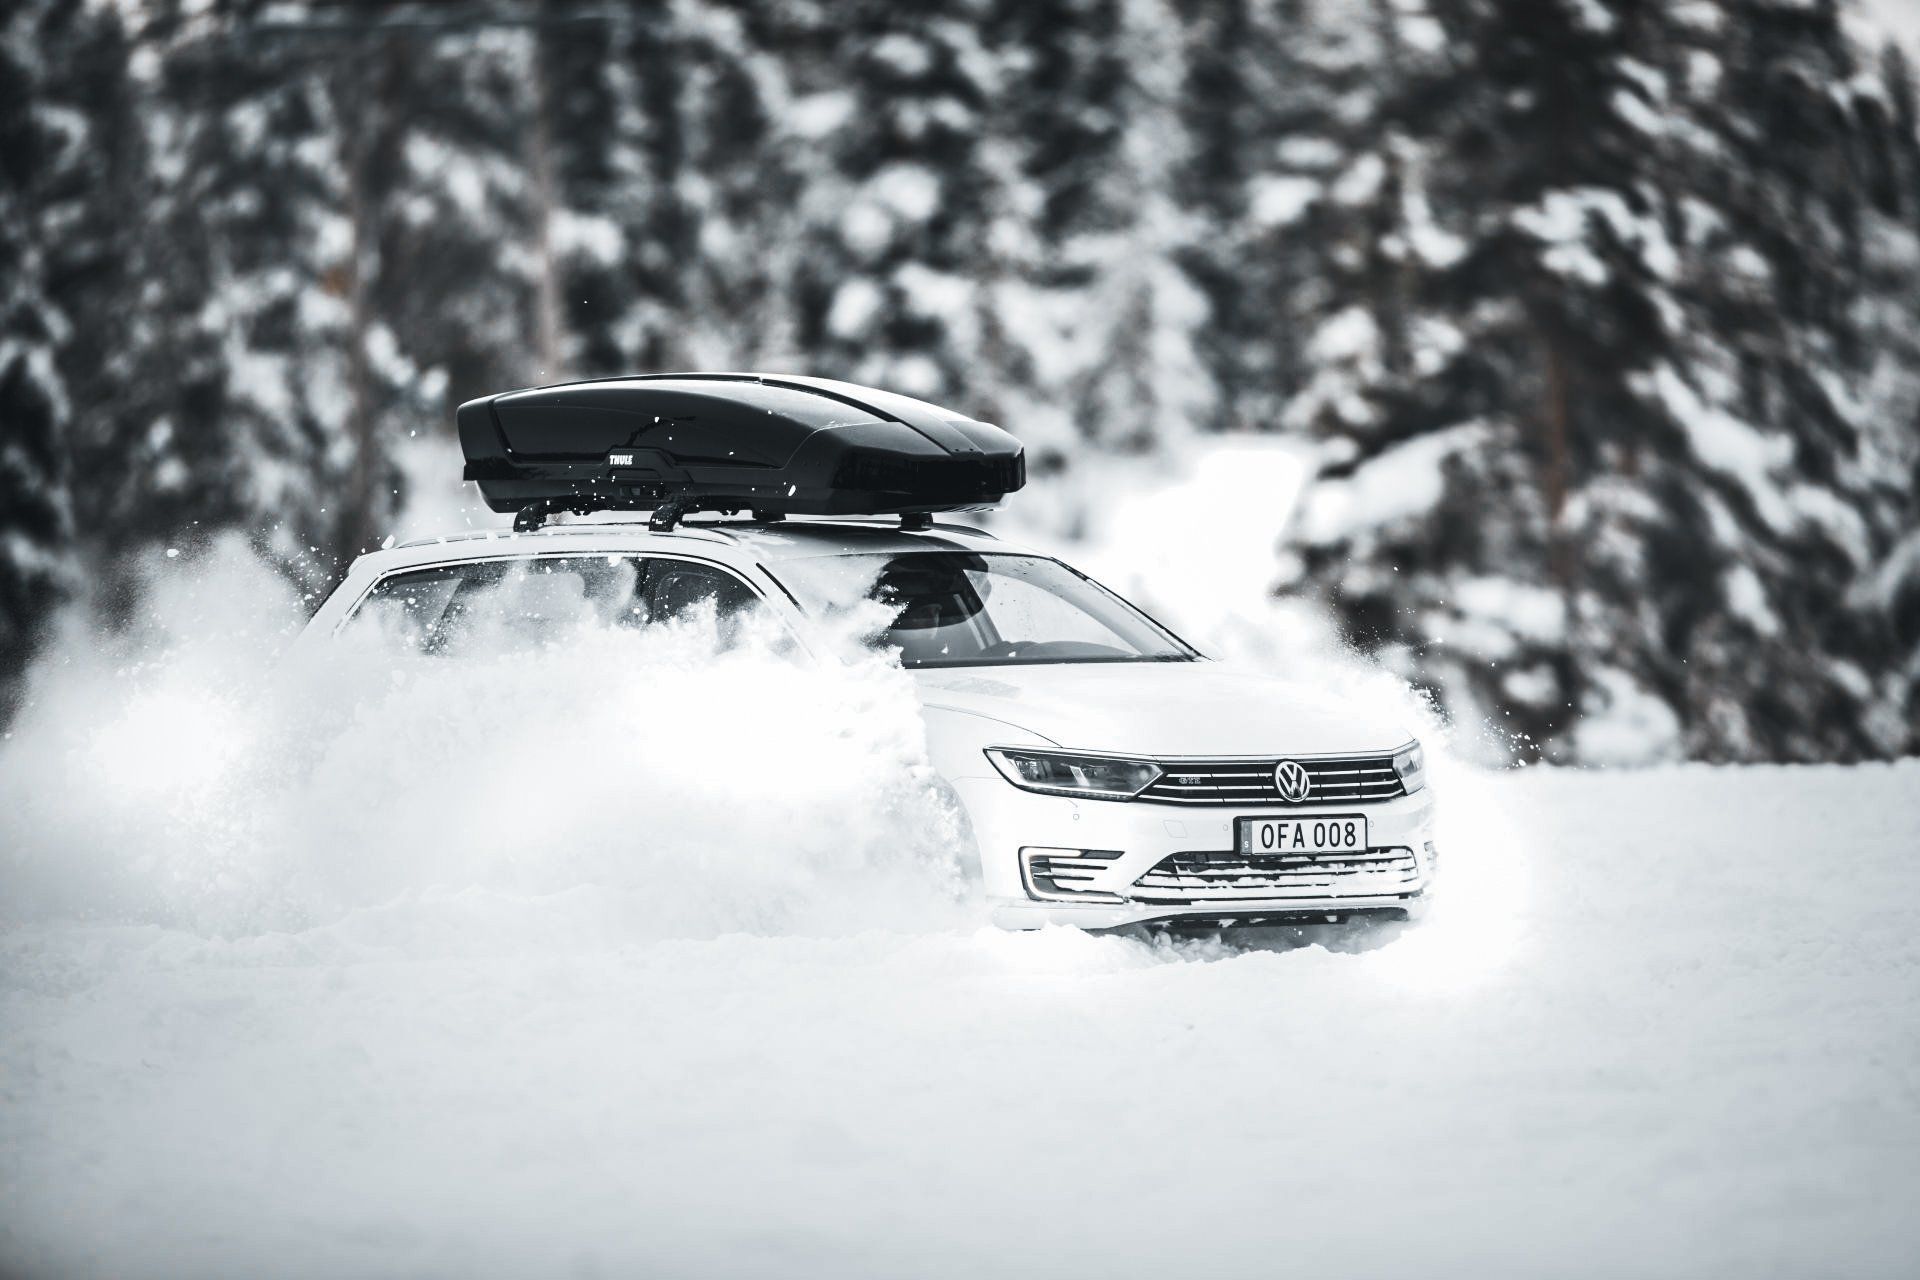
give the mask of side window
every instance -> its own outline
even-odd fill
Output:
[[[441,620],[465,576],[477,566],[447,566],[390,575],[378,581],[352,614],[347,625],[352,633],[378,632],[400,647],[426,652],[437,649]]]
[[[896,611],[884,635],[885,642],[900,647],[903,662],[909,665],[975,657],[997,638],[985,609],[984,575],[970,575],[963,567],[942,556],[903,556],[887,565],[875,585],[875,597]]]
[[[720,617],[733,616],[753,608],[758,602],[751,590],[731,573],[695,562],[650,558],[644,592],[648,620],[658,622],[689,618],[698,610],[709,607]]]
[[[731,572],[696,562],[659,558],[648,559],[642,596],[644,617],[651,623],[693,623],[711,616],[723,648],[731,648],[738,644],[755,618],[763,614],[760,598]]]
[[[725,570],[692,561],[613,555],[544,557],[472,562],[397,573],[379,580],[346,623],[350,632],[378,632],[399,647],[431,655],[529,647],[556,640],[581,627],[632,627],[711,620],[725,648],[738,644],[752,620],[762,614],[761,601],[745,583]]]
[[[347,623],[351,630],[378,630],[402,647],[429,654],[446,654],[490,647],[513,648],[548,642],[582,626],[632,626],[646,621],[641,595],[642,563],[631,557],[602,555],[471,562],[400,573],[379,580]]]

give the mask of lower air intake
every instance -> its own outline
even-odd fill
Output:
[[[1397,846],[1342,854],[1275,856],[1253,856],[1230,852],[1183,852],[1170,855],[1137,879],[1128,895],[1134,901],[1152,904],[1212,903],[1251,900],[1405,897],[1419,892],[1421,876],[1412,850]]]

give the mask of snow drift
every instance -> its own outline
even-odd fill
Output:
[[[342,644],[312,664],[281,664],[278,652],[299,618],[280,585],[235,552],[204,571],[162,578],[139,642],[117,648],[82,643],[41,678],[33,703],[0,752],[0,811],[10,815],[0,875],[0,919],[80,918],[148,921],[225,934],[314,927],[360,910],[469,892],[530,899],[588,889],[594,917],[626,937],[841,928],[874,918],[929,923],[951,908],[961,887],[955,821],[927,767],[913,689],[899,667],[847,645],[844,660],[802,664],[763,636],[719,653],[712,625],[621,631],[584,627],[564,644],[528,649],[501,640],[457,661],[401,656],[377,644]]]
[[[1046,1275],[1621,1276],[1908,1275],[1920,1238],[1910,1207],[1920,1183],[1920,1110],[1908,1086],[1919,1018],[1919,765],[1846,769],[1676,769],[1607,775],[1546,771],[1449,781],[1448,814],[1489,813],[1526,838],[1526,891],[1484,904],[1495,934],[1436,921],[1378,950],[1173,948],[1057,930],[1019,936],[972,928],[621,941],[561,932],[570,894],[528,899],[497,891],[369,909],[303,931],[212,937],[181,928],[29,925],[0,931],[0,1274],[31,1276],[913,1276]],[[1449,827],[1451,870],[1475,867],[1477,849]],[[1448,878],[1443,909],[1474,901],[1461,878]]]

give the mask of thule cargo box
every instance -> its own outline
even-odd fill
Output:
[[[456,413],[466,472],[493,511],[519,511],[523,528],[558,510],[651,509],[666,527],[689,510],[752,511],[762,516],[922,514],[989,507],[1024,484],[1024,456],[1019,442],[999,428],[905,396],[823,379],[749,374],[668,374],[581,382],[504,393],[467,402]]]

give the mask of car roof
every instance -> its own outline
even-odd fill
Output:
[[[395,568],[450,559],[471,559],[566,552],[681,553],[768,563],[814,556],[869,553],[890,554],[939,550],[969,550],[1040,554],[1005,542],[983,530],[942,521],[923,531],[902,530],[896,521],[805,521],[755,522],[734,520],[686,521],[670,532],[654,532],[643,521],[589,519],[548,525],[530,532],[495,529],[470,530],[435,538],[419,539],[361,557],[354,567],[382,572]]]

